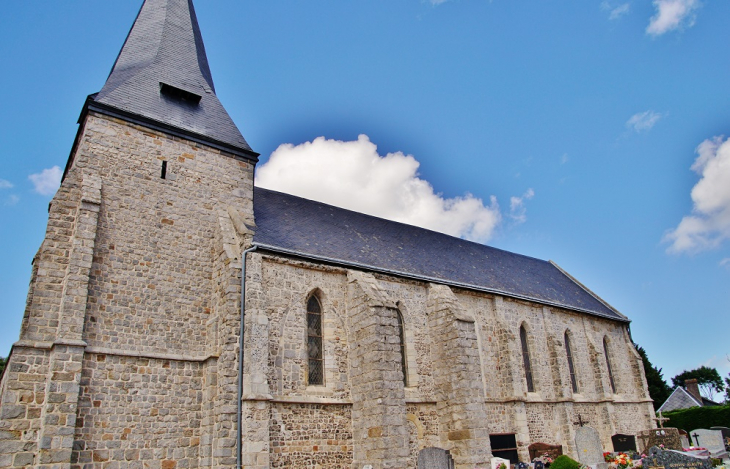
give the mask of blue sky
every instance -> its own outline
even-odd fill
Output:
[[[255,151],[262,153],[258,183],[313,197],[331,198],[358,209],[419,224],[534,257],[553,260],[633,320],[631,333],[668,380],[680,371],[703,365],[716,366],[725,377],[730,371],[730,198],[730,97],[730,50],[726,36],[730,2],[717,0],[543,1],[476,0],[320,1],[268,1],[205,0],[195,4],[219,97]],[[80,0],[73,2],[10,2],[0,18],[0,54],[3,58],[0,169],[0,296],[0,355],[6,355],[18,335],[30,273],[30,260],[42,241],[57,169],[65,166],[85,96],[100,90],[139,8],[139,1]],[[286,175],[285,168],[304,160],[309,171]]]

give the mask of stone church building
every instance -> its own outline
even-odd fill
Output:
[[[596,428],[607,451],[614,433],[631,434],[655,426],[641,359],[632,345],[627,319],[555,264],[421,229],[253,186],[257,158],[217,97],[191,0],[146,0],[102,89],[86,99],[60,189],[51,201],[46,236],[35,258],[19,340],[13,346],[0,388],[0,467],[181,469],[203,467],[288,468],[415,468],[421,449],[448,449],[457,469],[485,466],[493,454],[526,461],[530,443],[561,444],[565,453],[577,457],[574,436],[580,422]]]

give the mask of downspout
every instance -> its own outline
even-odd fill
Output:
[[[244,356],[245,306],[245,289],[246,267],[246,255],[256,250],[258,246],[254,246],[242,252],[241,289],[240,323],[239,342],[238,371],[237,400],[237,431],[236,446],[237,450],[236,459],[237,463],[236,465],[237,469],[242,469],[242,408],[243,386],[243,360]]]

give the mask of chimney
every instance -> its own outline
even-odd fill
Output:
[[[698,388],[698,383],[696,379],[688,379],[684,381],[685,388],[689,394],[693,396],[700,404],[701,407],[703,405],[703,401]]]

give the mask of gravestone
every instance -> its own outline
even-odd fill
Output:
[[[454,463],[449,451],[440,448],[432,447],[421,449],[418,455],[417,465],[417,469],[454,469]]]
[[[713,458],[728,459],[728,453],[726,452],[724,439],[720,430],[695,429],[690,434],[696,446],[704,447],[708,449]]]
[[[631,451],[637,451],[636,439],[633,435],[623,434],[616,434],[611,437],[614,450],[614,452],[621,452],[625,453]]]
[[[537,442],[539,443],[534,443],[528,446],[528,450],[531,461],[544,455],[547,454],[547,456],[554,460],[554,459],[563,454],[563,449],[561,445],[551,445],[544,443]]]
[[[664,445],[664,448],[674,450],[680,451],[683,449],[678,430],[677,428],[658,428],[656,429],[640,431],[636,435],[638,450],[644,452],[650,447]]]
[[[506,459],[500,458],[491,458],[490,463],[491,469],[499,469],[499,467],[503,464],[505,465],[507,469],[510,469],[510,461]]]
[[[725,444],[726,449],[730,448],[730,428],[726,427],[718,426],[714,426],[716,427],[711,427],[711,430],[720,430],[722,434]]]
[[[687,432],[679,428],[679,432],[681,444],[683,448],[684,449],[688,448],[693,445],[689,440]]]
[[[649,469],[661,467],[665,469],[712,469],[712,464],[709,458],[698,458],[679,451],[669,450],[662,450],[657,447],[651,447],[648,452],[648,456],[642,460],[644,469]]]
[[[593,427],[583,426],[576,429],[575,442],[578,455],[578,461],[585,465],[597,467],[599,469],[606,469],[607,467],[603,454],[603,450],[599,434]]]

